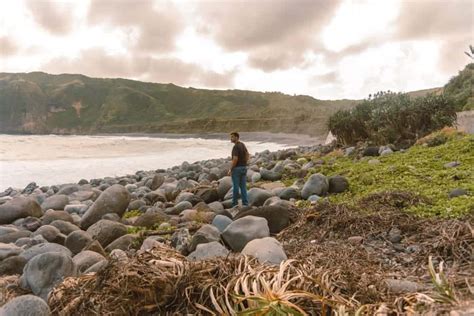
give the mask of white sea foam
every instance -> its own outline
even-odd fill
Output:
[[[134,173],[139,170],[153,170],[161,168],[165,169],[180,164],[185,161],[192,162],[216,158],[224,158],[230,156],[232,145],[228,140],[193,138],[184,138],[178,139],[137,136],[68,136],[46,135],[0,135],[0,192],[9,187],[21,188],[34,181],[39,185],[49,185],[67,183],[75,183],[81,179],[101,178],[107,176],[119,176]],[[254,153],[268,149],[272,151],[288,147],[289,146],[270,142],[245,141],[250,152]]]

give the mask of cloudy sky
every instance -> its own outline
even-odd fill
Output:
[[[280,91],[291,94],[306,94],[321,99],[363,98],[378,90],[408,91],[441,86],[470,61],[464,53],[474,41],[474,0],[377,0],[373,1],[357,0],[219,0],[215,1],[155,0],[60,0],[0,0],[0,72],[19,72],[42,71],[55,74],[64,73],[79,73],[96,77],[118,77],[204,88],[230,89],[234,88],[264,91]]]

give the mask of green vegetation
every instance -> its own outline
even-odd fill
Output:
[[[326,132],[325,122],[328,116],[337,110],[351,107],[357,101],[345,100],[325,101],[306,96],[291,96],[275,92],[266,93],[238,90],[210,90],[178,87],[172,84],[159,84],[120,79],[101,79],[69,74],[51,75],[39,72],[31,73],[0,73],[0,132],[60,133],[157,132],[183,133],[206,132],[225,132],[233,130],[287,132],[320,135]]]
[[[456,110],[453,102],[442,95],[429,94],[423,97],[412,98],[407,94],[389,92],[380,92],[363,101],[354,108],[347,110],[339,110],[329,118],[328,128],[341,144],[354,144],[359,141],[370,141],[376,144],[402,143],[408,141],[413,143],[417,139],[445,126],[452,126],[456,120]]]
[[[474,176],[472,168],[474,164],[474,137],[468,136],[461,139],[448,142],[437,147],[428,148],[421,146],[415,146],[404,153],[397,153],[379,158],[381,164],[369,165],[366,160],[354,162],[347,158],[339,158],[332,166],[324,165],[321,171],[327,175],[342,174],[347,176],[351,184],[350,192],[332,197],[332,199],[342,201],[362,197],[372,193],[396,190],[406,191],[427,197],[431,203],[417,205],[410,210],[422,215],[437,215],[448,217],[454,217],[468,213],[474,209],[474,195],[466,196],[449,199],[448,195],[451,190],[459,187],[466,188],[470,193],[474,192]],[[455,168],[445,168],[444,164],[452,161],[458,161],[462,164]]]
[[[139,216],[143,214],[144,213],[138,210],[128,210],[130,211],[126,211],[121,218],[126,219]]]
[[[355,204],[364,198],[372,194],[394,191],[402,191],[425,197],[427,202],[408,207],[407,211],[423,216],[459,217],[474,211],[474,147],[474,136],[468,136],[453,136],[444,144],[434,147],[429,147],[425,145],[415,145],[405,152],[396,152],[390,155],[379,157],[381,164],[369,164],[368,159],[354,160],[348,157],[336,157],[326,156],[318,159],[322,159],[326,162],[316,171],[328,176],[342,175],[348,178],[350,185],[350,190],[344,193],[328,196],[331,202]],[[456,188],[462,188],[468,191],[469,195],[452,198],[448,197],[449,192]],[[447,168],[443,165],[456,160],[462,164],[454,168]]]
[[[448,83],[444,86],[444,94],[448,97],[452,99],[457,109],[460,111],[474,110],[474,63],[470,63],[456,76],[450,79]]]

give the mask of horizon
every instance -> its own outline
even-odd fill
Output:
[[[92,0],[79,2],[50,0],[44,1],[23,0],[0,3],[1,20],[0,41],[0,72],[16,73],[41,72],[56,75],[62,74],[81,75],[94,78],[124,79],[175,85],[187,88],[215,90],[246,90],[262,92],[278,92],[289,95],[307,95],[319,100],[360,100],[378,91],[409,92],[442,87],[471,61],[465,54],[472,38],[474,2],[465,0],[447,1],[334,1],[282,0],[253,3],[245,1],[125,1]]]

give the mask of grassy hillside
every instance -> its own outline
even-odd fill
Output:
[[[324,101],[307,96],[291,96],[280,93],[267,93],[237,90],[209,90],[180,87],[172,84],[160,84],[121,79],[101,79],[69,74],[54,75],[38,72],[31,73],[0,73],[0,132],[63,133],[133,132],[227,132],[234,129],[244,131],[294,132],[318,135],[325,132],[325,121],[329,115],[339,109],[352,106],[355,102],[350,100]]]

